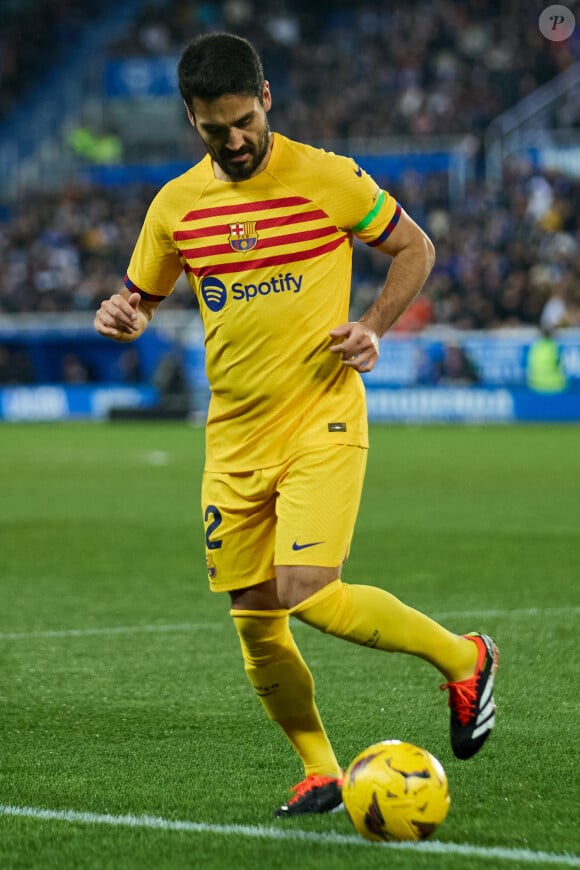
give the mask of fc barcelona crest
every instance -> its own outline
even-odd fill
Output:
[[[238,252],[247,252],[253,249],[256,245],[258,241],[258,236],[256,232],[256,222],[241,222],[228,225],[230,226],[229,242],[232,249]]]

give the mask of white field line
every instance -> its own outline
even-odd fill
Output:
[[[372,843],[356,835],[346,835],[334,832],[318,832],[285,829],[281,827],[272,827],[237,825],[221,825],[175,820],[152,816],[115,815],[65,810],[54,810],[30,807],[19,807],[0,804],[0,815],[59,822],[186,832],[194,834],[205,833],[221,836],[232,836],[266,840],[311,842],[310,843],[403,850],[422,854],[475,857],[487,860],[516,861],[520,863],[580,867],[580,856],[564,853],[560,854],[519,848],[487,847],[433,840],[419,843]]]
[[[228,622],[224,618],[224,622],[211,622],[168,624],[149,624],[129,626],[98,627],[82,629],[42,630],[23,632],[0,632],[0,641],[40,638],[56,638],[81,637],[95,635],[118,635],[140,633],[172,632],[176,633],[209,629],[220,629]],[[445,611],[428,614],[435,619],[464,618],[519,618],[576,616],[580,611],[580,607],[558,607],[550,608],[493,609]],[[300,627],[301,623],[295,621],[295,627]]]

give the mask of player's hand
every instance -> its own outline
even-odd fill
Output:
[[[357,321],[343,324],[330,331],[330,336],[343,340],[329,348],[331,352],[341,354],[344,365],[351,367],[362,373],[369,372],[374,368],[379,356],[379,340],[377,334],[363,323]]]
[[[135,292],[126,296],[119,293],[114,294],[102,302],[100,307],[95,316],[94,327],[101,335],[122,341],[130,340],[139,336],[143,330],[144,326],[139,315],[138,308],[141,298],[139,293]]]

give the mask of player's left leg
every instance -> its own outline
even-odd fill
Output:
[[[450,724],[450,739],[455,757],[466,760],[476,754],[489,736],[495,724],[494,677],[498,661],[498,650],[493,640],[485,634],[455,635],[420,612],[409,607],[385,591],[374,587],[347,584],[337,579],[290,609],[291,614],[322,631],[358,644],[383,650],[408,653],[422,658],[434,665],[445,677],[446,681],[440,688],[449,690]]]
[[[404,604],[386,590],[366,585],[348,585],[339,579],[341,564],[347,555],[358,511],[366,467],[367,450],[346,445],[326,446],[304,451],[289,464],[279,490],[276,509],[278,516],[275,559],[278,597],[282,605],[302,621],[329,633],[362,645],[390,651],[406,652],[422,657],[438,668],[447,681],[460,680],[472,674],[477,656],[474,644],[448,631],[420,612]]]
[[[358,644],[388,651],[404,652],[426,659],[442,673],[450,690],[452,713],[451,735],[454,752],[461,758],[470,757],[480,748],[492,728],[494,707],[491,692],[498,651],[492,641],[484,636],[468,637],[452,633],[424,614],[408,606],[386,591],[376,587],[343,583],[338,576],[323,583],[317,578],[322,569],[305,564],[312,555],[303,553],[300,545],[296,554],[288,539],[277,542],[276,567],[279,599],[292,615],[322,631]],[[358,505],[357,480],[362,485],[364,467],[357,449],[348,447],[343,450],[327,450],[325,463],[318,469],[315,487],[311,480],[304,522],[315,524],[312,531],[301,530],[300,542],[323,541],[325,546],[312,545],[312,550],[331,560],[339,552],[340,542],[349,541]],[[288,516],[292,516],[298,494],[308,481],[308,472],[317,470],[314,461],[305,457],[298,467],[295,491],[285,492],[285,498],[289,501]],[[326,497],[331,484],[342,497],[318,505],[318,517],[311,511],[316,505],[316,495]],[[280,564],[285,556],[288,564]],[[280,509],[284,513],[284,502]]]
[[[339,577],[291,608],[290,613],[306,623],[332,635],[346,639],[357,644],[391,652],[402,652],[421,657],[436,667],[448,681],[458,681],[473,675],[477,659],[477,650],[475,645],[463,636],[452,633],[421,612],[405,604],[388,592],[380,588],[366,585],[345,583]],[[290,586],[294,585],[290,578],[299,572],[291,568],[288,572]]]

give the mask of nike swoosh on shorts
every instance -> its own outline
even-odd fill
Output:
[[[306,543],[304,544],[299,544],[295,540],[292,545],[292,550],[297,551],[318,545],[324,543],[324,541]]]

